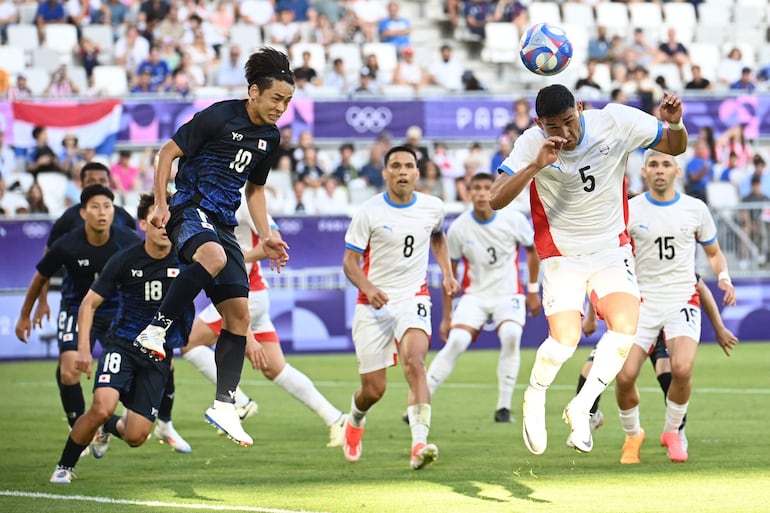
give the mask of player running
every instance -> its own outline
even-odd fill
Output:
[[[537,315],[541,308],[539,289],[539,259],[534,247],[532,226],[521,213],[511,208],[495,211],[489,206],[489,195],[494,178],[486,173],[478,173],[471,178],[470,193],[472,208],[459,216],[450,226],[447,236],[453,276],[457,273],[458,264],[461,260],[465,266],[462,283],[464,291],[452,313],[452,297],[445,293],[440,335],[446,343],[433,360],[428,370],[427,378],[431,397],[451,374],[459,357],[468,347],[488,320],[492,321],[500,339],[501,349],[497,368],[498,386],[498,397],[494,420],[498,422],[511,422],[511,401],[519,369],[521,336],[527,313]],[[520,280],[519,253],[521,247],[526,249],[529,280],[525,297]]]
[[[445,236],[443,232],[444,206],[442,200],[415,191],[415,183],[419,176],[416,153],[410,148],[396,145],[385,154],[383,176],[386,183],[386,191],[371,198],[362,204],[349,225],[345,238],[346,248],[343,263],[345,274],[359,290],[352,328],[352,336],[356,351],[361,385],[354,393],[345,427],[344,455],[349,462],[360,460],[366,416],[372,406],[382,398],[387,384],[387,368],[396,364],[400,357],[409,390],[407,412],[412,436],[411,469],[420,469],[438,458],[438,447],[428,441],[431,418],[430,393],[426,381],[425,358],[430,343],[431,327],[431,300],[425,283],[430,248],[443,274],[443,289],[450,297],[459,291],[459,286],[452,273]]]
[[[594,363],[584,387],[564,409],[563,418],[570,426],[570,442],[579,452],[591,452],[593,444],[589,422],[591,404],[618,373],[633,343],[639,313],[639,293],[625,217],[627,202],[623,187],[625,167],[629,153],[640,147],[653,148],[665,153],[678,154],[686,150],[688,136],[681,123],[682,103],[676,95],[664,94],[660,107],[660,117],[670,125],[666,129],[658,119],[640,110],[619,104],[609,104],[601,110],[586,110],[563,85],[551,85],[540,90],[536,99],[536,126],[525,131],[517,140],[511,153],[500,166],[500,175],[493,186],[491,201],[493,208],[499,209],[508,204],[528,185],[535,235],[535,244],[543,266],[543,304],[549,327],[548,337],[539,347],[524,397],[523,418],[523,436],[526,447],[534,454],[542,454],[548,445],[545,415],[546,392],[563,364],[572,356],[581,337],[581,319],[586,292],[609,328],[597,345]]]

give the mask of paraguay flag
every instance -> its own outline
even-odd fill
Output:
[[[63,138],[68,133],[74,133],[78,138],[80,148],[94,148],[97,154],[112,155],[117,138],[122,112],[122,104],[120,100],[105,100],[86,103],[44,103],[12,102],[13,120],[13,138],[12,145],[18,150],[28,150],[36,144],[31,134],[35,126],[42,126],[47,129],[49,146],[57,153],[61,151]]]

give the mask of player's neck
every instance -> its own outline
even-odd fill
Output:
[[[170,246],[160,246],[151,242],[146,239],[144,244],[145,252],[152,258],[158,260],[164,259],[166,257],[170,254],[172,247]]]
[[[649,190],[650,196],[654,201],[663,203],[673,201],[676,197],[676,190],[673,188],[660,192],[655,191],[652,189]]]
[[[485,209],[481,209],[473,208],[473,214],[476,219],[483,222],[490,220],[494,215],[494,210],[490,208]]]
[[[110,237],[110,229],[104,230],[97,230],[90,227],[86,225],[85,230],[87,240],[90,245],[95,246],[102,246],[108,242]]]
[[[405,205],[411,203],[414,199],[414,191],[413,189],[403,194],[398,194],[392,190],[388,190],[386,194],[388,199],[391,203],[401,205]]]

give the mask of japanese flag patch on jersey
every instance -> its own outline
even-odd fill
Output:
[[[167,268],[167,277],[172,278],[178,276],[179,272],[179,269],[177,268]]]
[[[267,141],[263,139],[259,139],[257,146],[257,149],[263,151],[267,151]]]

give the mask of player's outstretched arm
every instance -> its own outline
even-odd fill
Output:
[[[184,153],[175,141],[170,139],[161,147],[154,160],[154,192],[155,204],[150,223],[157,228],[162,228],[166,226],[170,217],[170,214],[167,202],[168,190],[168,185],[171,177],[173,161],[178,158],[184,156]]]
[[[443,289],[444,293],[453,296],[459,292],[460,288],[455,276],[452,271],[452,267],[445,232],[441,231],[436,233],[432,234],[430,241],[431,249],[435,259],[441,269]]]
[[[703,310],[706,314],[716,334],[717,341],[724,352],[729,357],[733,348],[738,344],[739,340],[730,330],[725,327],[718,306],[714,297],[707,285],[700,279],[697,281],[697,288],[700,298],[700,302]]]
[[[282,240],[280,234],[276,231],[271,231],[268,216],[267,201],[264,190],[264,185],[257,185],[247,180],[246,187],[246,197],[249,213],[262,243],[263,249],[267,257],[270,261],[270,268],[279,272],[283,266],[285,266],[289,258],[287,250],[289,249],[288,244]]]
[[[442,288],[442,317],[439,328],[439,333],[441,340],[445,342],[447,341],[449,332],[451,327],[452,300],[453,296],[448,294],[446,290]],[[456,277],[457,273],[458,261],[451,261],[451,276]]]
[[[736,302],[735,289],[729,276],[726,260],[720,248],[718,241],[714,241],[713,243],[702,246],[705,252],[712,270],[717,276],[718,281],[717,284],[718,288],[724,292],[723,305],[728,306],[735,306]]]
[[[90,335],[93,324],[94,315],[96,310],[103,302],[105,299],[93,290],[89,290],[82,301],[78,313],[77,327],[78,331],[78,348],[75,363],[75,367],[78,371],[86,373],[88,379],[91,379],[92,369],[92,357],[90,339]]]
[[[32,325],[30,317],[35,301],[39,296],[43,288],[50,278],[42,275],[39,271],[36,271],[31,281],[27,291],[15,329],[16,336],[21,341],[26,343],[31,333]]]
[[[379,309],[389,302],[389,296],[383,291],[375,286],[366,276],[360,266],[361,254],[355,251],[346,248],[343,259],[343,269],[347,277],[356,288],[366,295],[369,302],[375,309]]]
[[[553,136],[547,138],[542,145],[535,160],[528,165],[512,174],[500,173],[492,186],[490,198],[490,206],[496,210],[503,208],[512,202],[525,188],[540,170],[552,164],[557,160],[563,144],[567,142],[563,137]]]
[[[534,246],[526,247],[527,255],[528,275],[529,279],[525,301],[528,312],[531,317],[537,316],[540,312],[542,308],[542,301],[539,292],[539,276],[540,260],[538,255]]]

